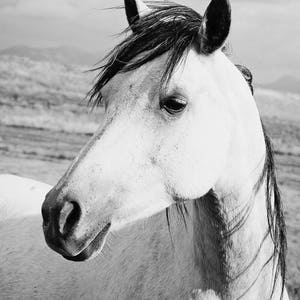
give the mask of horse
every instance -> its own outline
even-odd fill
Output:
[[[15,218],[7,217],[0,225],[1,253],[0,296],[5,299],[12,295],[16,298],[87,299],[189,299],[192,292],[200,299],[216,295],[222,299],[288,299],[285,284],[286,233],[282,204],[276,178],[272,145],[260,118],[251,89],[252,74],[244,67],[234,65],[223,51],[231,26],[231,8],[228,0],[211,0],[203,16],[187,6],[170,3],[147,5],[140,0],[125,0],[125,9],[131,33],[107,55],[107,63],[96,69],[99,73],[96,83],[88,95],[91,107],[105,106],[105,121],[80,152],[61,179],[53,188],[35,183],[41,199],[47,194],[42,204],[43,234],[40,225],[40,215],[26,215]],[[26,190],[18,194],[21,202],[30,201],[31,191]],[[5,184],[8,176],[4,176],[0,181]],[[10,184],[11,189],[20,189]],[[45,246],[42,234],[49,248]]]

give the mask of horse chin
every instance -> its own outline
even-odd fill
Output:
[[[75,256],[73,256],[61,255],[66,259],[72,261],[80,262],[81,261],[86,261],[95,258],[101,251],[105,243],[107,235],[108,235],[110,227],[111,227],[111,223],[107,223],[104,227],[97,235],[89,244],[85,249]]]

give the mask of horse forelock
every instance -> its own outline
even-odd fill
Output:
[[[167,52],[168,52],[167,62],[162,77],[162,83],[169,79],[174,69],[189,48],[193,46],[195,40],[198,36],[200,27],[202,20],[202,16],[192,9],[183,5],[171,4],[167,6],[158,4],[160,5],[153,5],[151,13],[139,19],[134,25],[134,32],[112,50],[105,58],[108,61],[103,65],[91,71],[100,71],[98,78],[96,83],[88,94],[89,102],[93,107],[101,104],[102,98],[101,89],[118,73],[132,71],[149,62]],[[127,28],[124,32],[128,32],[131,28]]]

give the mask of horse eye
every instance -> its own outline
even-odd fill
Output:
[[[174,115],[179,113],[183,111],[185,108],[187,104],[187,103],[185,100],[173,97],[171,97],[164,99],[160,104],[161,109],[162,109],[166,110],[169,114]]]

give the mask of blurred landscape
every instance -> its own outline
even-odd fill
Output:
[[[87,72],[92,64],[98,62],[99,54],[88,53],[78,48],[62,47],[42,49],[18,46],[0,51],[0,173],[9,173],[32,178],[46,183],[55,184],[77,153],[101,123],[103,116],[102,107],[92,112],[87,106],[86,95],[92,85],[95,73]],[[282,77],[274,82],[263,85],[255,84],[255,96],[261,115],[275,146],[279,182],[282,193],[287,221],[288,243],[289,248],[287,260],[288,266],[288,280],[287,285],[291,299],[300,299],[300,163],[300,80],[295,77]]]

